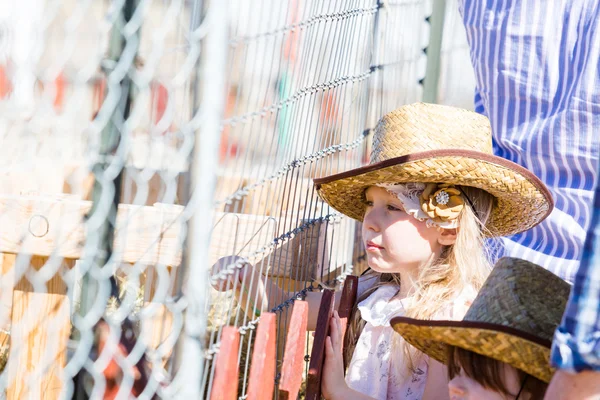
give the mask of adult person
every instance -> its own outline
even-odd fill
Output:
[[[574,285],[562,324],[556,332],[553,344],[552,362],[559,370],[548,388],[547,399],[579,399],[600,398],[600,263],[594,250],[599,251],[597,225],[591,224],[594,211],[594,192],[598,190],[598,162],[600,145],[600,72],[600,2],[593,0],[495,0],[491,1],[461,0],[459,6],[466,29],[476,79],[475,110],[489,117],[492,125],[495,153],[524,166],[535,173],[550,189],[555,199],[555,209],[548,219],[529,231],[504,239],[504,254],[529,260],[546,268]],[[579,268],[588,227],[591,232],[587,254]]]

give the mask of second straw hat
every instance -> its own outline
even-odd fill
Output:
[[[447,346],[454,346],[492,358],[508,364],[546,382],[550,381],[553,371],[550,365],[550,348],[553,335],[562,318],[570,292],[570,285],[557,276],[539,266],[524,260],[506,257],[499,260],[473,302],[462,321],[434,320],[422,320],[403,317],[396,317],[391,320],[392,327],[410,344],[429,356],[443,363],[447,363]]]

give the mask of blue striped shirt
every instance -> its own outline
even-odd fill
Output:
[[[549,218],[529,231],[504,239],[505,254],[526,259],[543,266],[569,282],[573,282],[582,252],[586,231],[590,224],[594,190],[598,181],[597,165],[600,148],[600,13],[597,0],[487,0],[461,0],[461,11],[466,29],[476,80],[475,109],[489,117],[492,125],[494,148],[496,154],[524,166],[536,174],[550,188],[555,200],[555,208]]]
[[[600,264],[588,263],[578,271],[586,234],[592,220],[594,192],[598,186],[598,163],[600,146],[600,2],[595,0],[460,0],[460,9],[466,29],[476,81],[475,109],[491,119],[495,153],[530,169],[550,188],[555,200],[555,209],[545,221],[529,231],[504,239],[504,254],[526,259],[543,266],[568,281],[575,283],[565,318],[554,341],[554,362],[560,368],[572,370],[591,368],[600,369],[600,311],[599,300]]]
[[[593,370],[600,371],[600,187],[596,191],[592,223],[585,242],[583,256],[581,262],[562,323],[555,333],[551,358],[552,364],[559,368],[575,372],[583,370]]]

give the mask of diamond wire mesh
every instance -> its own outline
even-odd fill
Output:
[[[357,225],[318,200],[311,179],[359,166],[368,160],[368,136],[378,117],[402,104],[420,100],[424,70],[430,1],[317,0],[231,0],[227,2],[122,0],[118,1],[20,0],[0,5],[0,96],[2,145],[0,149],[0,222],[2,261],[0,328],[8,361],[0,376],[0,389],[13,399],[28,396],[99,398],[109,395],[151,397],[211,396],[214,373],[213,356],[219,351],[221,327],[234,324],[243,335],[238,358],[240,376],[239,397],[245,398],[257,316],[247,309],[271,310],[277,314],[278,345],[277,358],[280,365],[291,304],[323,286],[338,286],[347,274],[363,270]],[[224,279],[238,274],[245,261],[250,261],[269,285],[268,304],[257,296],[236,300],[237,283],[228,291]],[[209,267],[225,256],[244,257],[209,276],[216,289],[207,290]],[[210,126],[221,123],[214,136]],[[227,55],[222,67],[216,60]]]
[[[210,130],[198,90],[204,86],[199,80],[201,48],[219,25],[200,2],[127,0],[117,1],[27,1],[2,2],[2,26],[6,28],[0,72],[2,95],[2,202],[0,215],[2,230],[2,285],[3,305],[1,322],[4,332],[10,332],[9,358],[1,376],[2,390],[9,398],[100,398],[108,396],[173,397],[182,390],[174,376],[180,365],[174,363],[177,340],[184,338],[183,321],[190,318],[190,296],[181,297],[187,223],[201,202],[193,200],[189,184],[193,162],[192,151],[196,134],[203,143]]]

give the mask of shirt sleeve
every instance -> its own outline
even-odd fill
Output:
[[[476,85],[475,89],[474,98],[474,111],[480,114],[487,116],[483,98],[482,99],[481,93],[478,87]]]
[[[551,363],[557,368],[574,373],[586,370],[600,371],[600,188],[596,188],[592,220],[586,239],[582,261],[576,277],[562,322],[555,333],[551,356]]]

